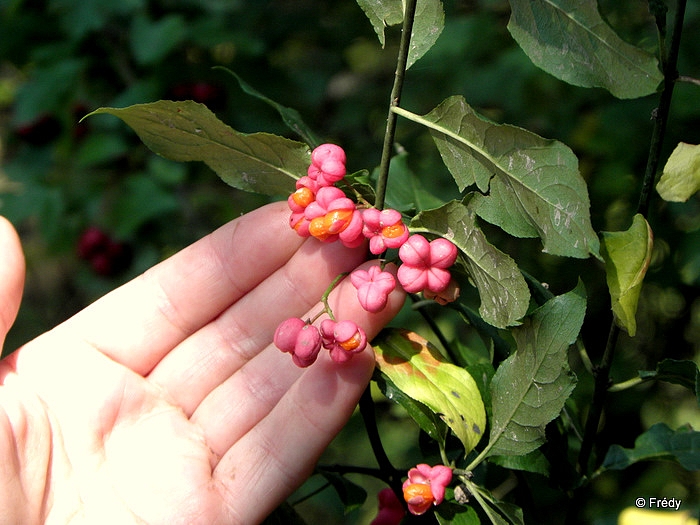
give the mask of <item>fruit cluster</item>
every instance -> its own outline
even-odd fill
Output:
[[[357,269],[350,274],[350,280],[357,290],[359,302],[365,310],[375,313],[385,309],[389,295],[397,286],[396,279],[407,293],[420,293],[443,304],[458,298],[459,290],[448,269],[455,261],[458,254],[456,246],[445,238],[438,238],[431,241],[418,234],[411,235],[399,211],[391,209],[379,210],[368,205],[359,206],[335,185],[346,176],[346,154],[342,148],[333,144],[323,144],[313,150],[307,174],[297,181],[296,190],[287,198],[291,213],[288,224],[302,237],[313,237],[323,242],[340,242],[348,248],[358,248],[368,241],[370,253],[380,256],[388,249],[397,249],[401,263],[395,280],[394,274],[383,270],[384,264],[366,269]],[[321,347],[328,349],[333,360],[342,363],[364,349],[367,343],[364,331],[352,321],[336,322],[327,305],[325,311],[331,319],[323,321],[318,329],[311,322],[296,318],[285,320],[275,332],[274,342],[280,350],[292,354],[293,360],[300,367],[310,366],[316,359]]]

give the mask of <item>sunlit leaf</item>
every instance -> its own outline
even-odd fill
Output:
[[[514,325],[526,313],[530,296],[528,288],[515,262],[508,256],[490,244],[475,222],[475,213],[467,204],[456,201],[452,201],[439,208],[421,212],[410,223],[411,232],[425,232],[444,237],[454,243],[461,252],[464,265],[478,289],[481,298],[480,313],[483,319],[494,326],[503,327]]]
[[[447,427],[444,421],[428,407],[405,394],[404,392],[394,385],[387,375],[377,370],[373,378],[381,392],[386,398],[404,408],[409,416],[417,423],[420,428],[434,440],[443,445],[447,436]]]
[[[417,0],[415,17],[412,30],[407,65],[408,69],[432,47],[444,28],[444,12],[441,0]],[[382,46],[385,47],[385,27],[403,24],[405,0],[357,0],[358,5],[362,8],[372,25]]]
[[[636,438],[634,448],[629,449],[613,444],[608,451],[600,470],[622,470],[639,461],[656,460],[665,460],[676,461],[684,468],[688,470],[700,470],[700,432],[684,427],[674,431],[663,423],[657,423]]]
[[[89,115],[110,114],[118,117],[131,127],[151,150],[162,156],[175,161],[203,161],[228,184],[239,189],[270,195],[287,194],[294,190],[295,180],[306,174],[310,160],[308,145],[267,133],[244,134],[234,130],[219,120],[206,106],[190,101],[175,102],[171,101],[159,101],[153,103],[136,105],[125,108],[100,108]]]
[[[656,187],[657,191],[664,200],[676,202],[685,202],[700,189],[700,145],[693,145],[681,142],[673,151],[664,167],[662,175]]]
[[[428,127],[444,161],[461,190],[474,184],[481,192],[475,195],[473,204],[479,216],[517,237],[541,237],[544,251],[557,255],[584,258],[591,254],[598,256],[599,240],[590,223],[589,200],[585,182],[578,172],[578,160],[567,146],[557,141],[544,139],[535,134],[515,126],[494,124],[474,112],[461,95],[447,99],[427,115],[420,116],[399,108],[394,109],[395,113]]]
[[[556,77],[571,84],[586,87],[603,87],[616,97],[625,99],[645,96],[655,92],[662,79],[657,60],[653,55],[622,40],[603,20],[598,10],[598,2],[594,0],[509,0],[511,5],[511,17],[507,27],[511,34],[535,65]]]
[[[545,426],[559,414],[577,381],[568,364],[568,348],[575,340],[581,327],[585,313],[586,301],[581,284],[576,289],[566,294],[555,297],[536,310],[526,318],[522,326],[511,329],[518,349],[499,366],[491,382],[493,416],[487,455],[525,455],[541,446],[545,440]]]
[[[378,368],[405,394],[425,405],[441,417],[465,447],[465,453],[469,453],[476,445],[483,435],[486,423],[484,406],[476,383],[467,371],[448,362],[432,347],[429,342],[417,334],[406,330],[393,329],[382,332],[373,342]]]
[[[637,214],[634,218],[631,226],[628,230],[620,232],[602,232],[602,252],[606,265],[606,275],[608,287],[611,295],[612,308],[617,324],[632,336],[636,334],[636,321],[635,316],[642,283],[650,262],[653,244],[653,236],[650,226],[641,214]]]

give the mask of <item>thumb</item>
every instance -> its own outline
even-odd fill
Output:
[[[16,317],[20,304],[23,290],[25,275],[25,262],[19,238],[14,228],[6,218],[0,216],[0,348],[1,350],[6,336]]]

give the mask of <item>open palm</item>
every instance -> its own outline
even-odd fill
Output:
[[[250,213],[225,226],[108,295],[59,326],[25,345],[0,363],[0,500],[4,501],[0,523],[258,523],[308,476],[323,449],[348,419],[371,374],[374,359],[368,350],[340,367],[323,354],[314,365],[302,371],[270,343],[276,326],[287,317],[313,315],[319,311],[318,299],[333,278],[363,262],[365,252],[298,238],[287,226],[288,209],[279,202]],[[23,262],[16,236],[4,220],[0,224],[0,252],[5,260],[0,270],[0,343],[15,317],[23,284]],[[355,320],[372,337],[397,311],[404,299],[400,292],[393,292],[387,308],[378,314],[368,314],[358,304],[351,284],[343,282],[330,296],[337,318]]]

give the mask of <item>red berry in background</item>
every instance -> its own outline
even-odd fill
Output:
[[[89,260],[97,254],[101,252],[104,252],[110,240],[109,236],[96,226],[91,226],[85,230],[79,239],[77,247],[77,255],[82,259]]]
[[[109,256],[105,253],[96,253],[90,260],[90,264],[92,269],[97,275],[104,276],[109,276],[113,274],[113,265],[111,260]]]
[[[79,240],[77,246],[77,254],[80,258],[89,262],[91,267],[96,274],[107,277],[117,275],[126,269],[131,264],[132,254],[130,247],[126,244],[113,239],[106,233],[97,227],[92,226],[84,231]]]
[[[16,129],[16,134],[23,140],[35,146],[43,146],[53,141],[61,134],[62,128],[61,123],[57,117],[49,114],[45,114],[32,121],[21,126]]]
[[[206,105],[211,109],[223,109],[225,105],[225,92],[221,87],[205,82],[195,82],[193,83],[180,83],[171,88],[170,95],[174,100],[192,100]]]
[[[223,94],[221,88],[205,82],[197,82],[191,86],[192,99],[197,102],[208,104],[220,102]]]

